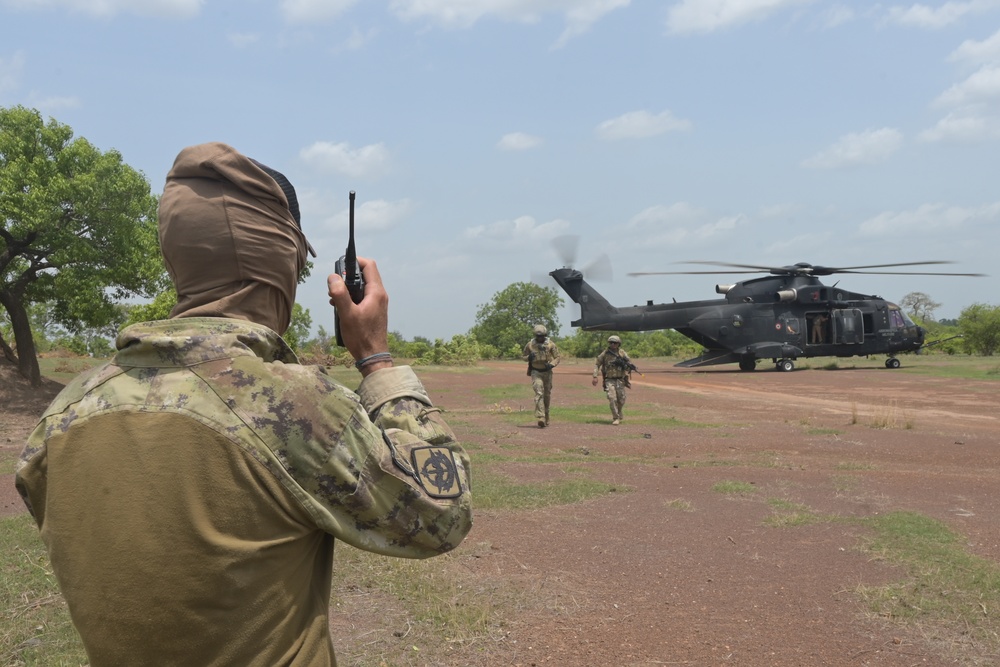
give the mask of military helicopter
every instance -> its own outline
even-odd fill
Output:
[[[639,272],[632,276],[735,273],[762,273],[766,276],[729,284],[716,284],[716,292],[725,296],[720,299],[655,304],[650,300],[643,306],[614,307],[584,279],[583,272],[566,266],[548,273],[576,304],[580,305],[581,317],[570,324],[585,330],[643,331],[673,329],[704,347],[703,354],[675,365],[688,368],[737,362],[742,371],[754,371],[759,360],[769,359],[779,371],[792,371],[798,358],[887,355],[886,368],[899,368],[901,364],[896,354],[919,351],[925,347],[926,330],[913,322],[897,305],[878,296],[861,294],[821,283],[818,277],[836,274],[932,275],[980,277],[984,274],[964,273],[933,273],[871,270],[952,263],[945,260],[845,267],[828,267],[804,263],[775,267],[707,261],[681,263],[718,266],[716,271]]]

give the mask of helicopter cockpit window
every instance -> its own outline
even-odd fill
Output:
[[[890,323],[893,328],[905,328],[915,326],[912,322],[898,307],[890,307],[889,311]]]

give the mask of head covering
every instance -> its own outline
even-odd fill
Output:
[[[616,335],[611,335],[608,339],[608,343],[621,343],[621,339]]]
[[[178,302],[170,317],[229,317],[256,322],[283,334],[289,325],[299,275],[311,249],[299,226],[298,205],[293,188],[283,175],[248,158],[226,144],[215,142],[186,147],[179,153],[167,177],[159,209],[159,239],[166,266],[177,290]]]
[[[535,325],[533,331],[536,336],[543,336],[547,334],[547,328],[543,325],[539,324]]]

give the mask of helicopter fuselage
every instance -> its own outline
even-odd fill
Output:
[[[774,275],[716,287],[722,298],[708,300],[615,307],[586,282],[579,271],[564,267],[549,273],[581,309],[581,318],[570,323],[585,330],[638,331],[673,329],[704,347],[702,355],[677,364],[683,368],[737,362],[742,370],[753,370],[758,359],[771,359],[780,370],[792,370],[795,359],[825,356],[847,357],[887,354],[887,367],[898,367],[897,353],[919,350],[925,343],[925,330],[913,323],[898,306],[880,297],[856,293],[822,284],[815,276],[795,275]]]

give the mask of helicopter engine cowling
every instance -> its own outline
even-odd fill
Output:
[[[793,288],[789,288],[776,291],[780,302],[793,301],[797,300],[797,290]]]
[[[719,294],[725,295],[726,294],[735,287],[735,284],[716,284],[715,291]]]

